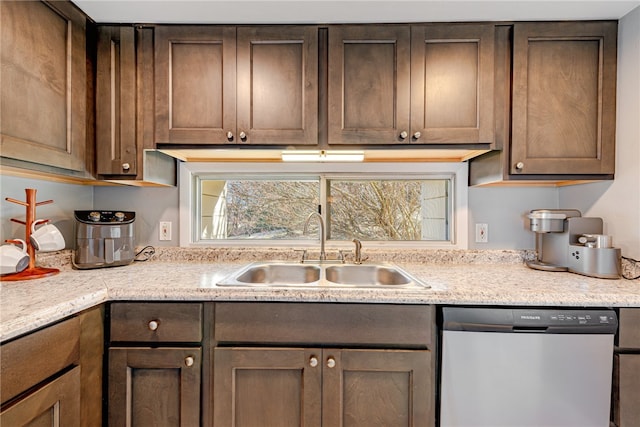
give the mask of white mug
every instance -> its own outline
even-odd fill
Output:
[[[2,275],[16,273],[23,271],[28,267],[30,258],[27,252],[27,247],[26,242],[20,239],[12,239],[7,242],[18,243],[23,247],[21,249],[12,244],[0,246],[0,256],[1,260],[0,273]]]
[[[43,252],[61,250],[65,248],[65,241],[63,236],[59,229],[52,224],[47,224],[40,228],[36,229],[37,224],[49,221],[40,219],[33,222],[31,228],[31,234],[30,239],[33,246],[36,250]]]

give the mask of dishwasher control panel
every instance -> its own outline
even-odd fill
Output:
[[[445,330],[500,332],[530,332],[553,333],[583,333],[612,334],[616,332],[618,324],[615,312],[611,310],[559,309],[524,309],[490,308],[447,307],[443,309],[443,326]]]

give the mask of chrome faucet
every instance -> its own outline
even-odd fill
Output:
[[[322,261],[326,260],[325,245],[325,226],[323,217],[317,212],[312,212],[307,218],[304,225],[303,234],[306,234],[308,229],[309,224],[312,218],[317,218],[319,222],[320,228],[320,255],[319,260]]]

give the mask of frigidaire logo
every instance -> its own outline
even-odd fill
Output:
[[[521,315],[521,319],[528,320],[541,320],[541,317],[536,315]]]

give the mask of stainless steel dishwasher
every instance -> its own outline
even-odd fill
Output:
[[[613,310],[554,310],[445,307],[443,313],[442,367],[440,397],[440,427],[464,426],[505,427],[609,427],[614,335],[617,329],[617,317]]]

